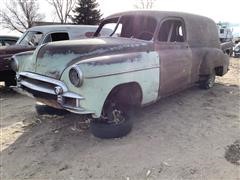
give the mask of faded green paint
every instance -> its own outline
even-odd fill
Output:
[[[113,56],[119,54],[121,57],[121,54],[128,54],[153,50],[152,43],[148,43],[139,40],[123,39],[120,41],[115,38],[100,38],[96,39],[81,40],[68,42],[50,43],[38,50],[37,56],[36,69],[36,73],[45,75],[54,78],[59,79],[64,69],[76,63],[87,60],[90,65],[90,63],[93,65],[104,63],[111,64],[115,63],[120,60],[122,62],[129,60],[134,60],[132,57],[122,56],[122,60],[118,58],[106,60],[103,63],[101,58],[99,61],[99,56],[104,56],[109,57],[109,55]]]
[[[20,72],[25,71],[34,72],[35,70],[36,61],[34,57],[35,57],[34,55],[34,51],[30,51],[32,52],[25,52],[17,55],[17,59],[19,64],[19,69],[18,71]]]
[[[65,83],[69,90],[84,97],[85,99],[81,101],[81,106],[88,112],[94,112],[93,117],[100,117],[103,105],[108,95],[113,88],[118,85],[130,82],[137,82],[141,88],[143,95],[142,104],[147,104],[157,100],[159,84],[159,57],[157,53],[149,50],[153,50],[151,43],[146,43],[143,41],[124,39],[120,42],[115,38],[110,38],[106,40],[106,37],[104,40],[96,39],[95,40],[73,41],[74,42],[82,42],[86,41],[88,47],[76,53],[78,51],[72,49],[72,50],[63,49],[63,51],[59,51],[59,48],[63,46],[63,43],[50,43],[50,45],[45,45],[37,49],[34,54],[28,53],[30,54],[23,53],[20,57],[18,54],[17,59],[19,60],[20,66],[19,72],[27,71],[58,79]],[[84,81],[83,85],[79,88],[76,87],[71,84],[69,78],[69,70],[76,65],[83,71]],[[56,49],[56,53],[43,50],[48,46],[51,50]],[[94,45],[95,42],[99,43],[99,46]],[[85,51],[87,53],[80,53]],[[65,42],[70,44],[70,42]],[[82,49],[78,47],[77,49]]]
[[[41,58],[38,58],[36,64],[36,68],[35,72],[39,74],[43,74],[46,76],[52,77],[58,79],[60,79],[61,75],[63,71],[67,66],[70,60],[74,59],[79,55],[70,52],[66,54],[52,54],[54,55],[44,54],[45,55]]]
[[[136,59],[130,59],[122,63],[116,63],[109,65],[104,63],[100,65],[94,66],[88,63],[91,61],[93,63],[101,60],[101,62],[111,57],[106,56],[92,59],[85,61],[80,62],[78,65],[83,72],[84,76],[84,81],[83,85],[79,88],[73,86],[70,82],[68,74],[71,67],[67,68],[64,72],[60,80],[63,81],[71,91],[81,95],[86,99],[81,101],[81,106],[89,111],[93,111],[95,117],[99,117],[101,115],[102,107],[108,95],[113,88],[118,85],[131,82],[135,82],[139,84],[143,92],[143,96],[142,105],[154,102],[157,100],[159,84],[159,58],[157,52],[142,52],[134,55]],[[114,55],[118,58],[121,58],[121,55]],[[98,78],[96,77],[104,75],[104,77]]]

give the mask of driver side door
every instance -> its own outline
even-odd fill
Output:
[[[167,96],[176,92],[182,90],[186,88],[190,85],[191,81],[192,58],[192,54],[191,50],[188,45],[186,38],[186,31],[185,24],[183,19],[173,17],[175,18],[168,18],[162,21],[159,28],[157,40],[155,44],[155,50],[159,53],[160,75],[159,73],[160,78],[159,89],[159,98],[163,96]]]

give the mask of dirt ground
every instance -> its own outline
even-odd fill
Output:
[[[0,100],[1,136],[0,140],[1,146],[0,156],[1,160],[1,179],[66,179],[70,180],[87,179],[121,179],[125,180],[154,179],[226,179],[231,180],[240,179],[240,113],[240,90],[240,59],[232,58],[229,73],[223,77],[218,78],[215,87],[210,90],[200,90],[197,86],[173,96],[164,99],[153,105],[137,111],[134,118],[134,128],[129,135],[121,139],[107,140],[99,139],[90,134],[86,124],[82,123],[78,116],[71,114],[64,116],[39,116],[35,113],[33,100],[29,98],[10,91],[2,86],[0,90],[1,95]]]

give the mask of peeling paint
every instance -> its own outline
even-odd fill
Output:
[[[122,84],[130,82],[135,82],[139,84],[142,89],[143,95],[142,104],[147,104],[155,102],[158,96],[159,80],[159,58],[158,53],[154,52],[141,52],[137,53],[132,53],[117,55],[106,56],[102,56],[82,61],[78,65],[83,72],[84,76],[84,81],[83,85],[79,89],[71,84],[69,78],[68,73],[71,67],[71,66],[66,69],[61,77],[61,81],[63,81],[71,91],[79,94],[87,98],[81,102],[82,106],[89,110],[90,109],[95,112],[95,117],[100,116],[101,112],[101,108],[106,98],[112,89],[119,84]],[[93,62],[101,62],[109,59],[110,58],[114,61],[118,61],[118,58],[124,59],[125,56],[127,60],[122,63],[116,63],[110,64],[101,63],[96,66]],[[133,57],[134,61],[130,61]],[[99,78],[97,77],[102,76]]]
[[[146,43],[139,40],[133,40],[124,38],[120,41],[116,41],[116,38],[102,38],[100,42],[99,42],[100,38],[99,39],[85,40],[79,40],[80,44],[86,41],[88,44],[76,46],[65,47],[63,43],[61,46],[58,43],[56,46],[52,43],[41,48],[37,54],[36,71],[38,73],[47,75],[47,76],[59,79],[63,71],[68,67],[75,64],[85,60],[90,65],[96,66],[97,65],[104,64],[108,65],[116,63],[116,64],[123,63],[127,61],[133,62],[138,60],[139,52],[144,51],[146,52],[154,49],[152,43]],[[94,45],[95,41],[99,43],[98,46]],[[120,55],[116,58],[114,58],[116,53]],[[105,58],[97,58],[102,56]]]

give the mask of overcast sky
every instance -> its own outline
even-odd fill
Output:
[[[192,13],[206,16],[212,18],[215,22],[223,21],[240,24],[240,9],[239,11],[240,4],[240,0],[156,0],[153,10],[172,11],[178,11]],[[104,17],[117,12],[123,11],[134,10],[134,5],[139,0],[96,0],[99,2],[101,11]],[[44,19],[47,21],[56,21],[57,19],[53,12],[52,8],[49,5],[45,0],[40,0],[40,12],[44,14],[46,18]],[[7,31],[5,30],[4,32],[0,29],[0,35]],[[9,33],[9,31],[6,32]]]
[[[192,13],[207,16],[213,19],[218,22],[219,21],[226,21],[234,23],[240,23],[240,9],[239,11],[240,4],[240,0],[156,0],[154,6],[153,10],[174,11],[180,11]],[[140,0],[97,0],[100,6],[101,11],[104,17],[117,12],[130,10],[134,10],[134,4]],[[48,20],[52,20],[53,14],[45,12],[52,12],[47,10],[49,6],[45,0],[41,0],[41,12],[43,12]]]

